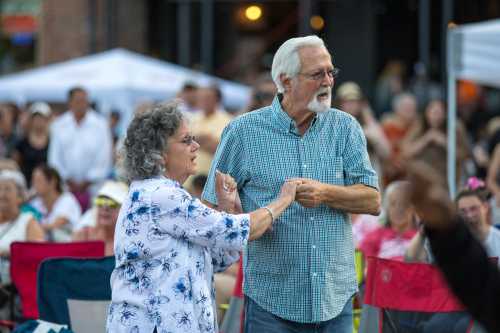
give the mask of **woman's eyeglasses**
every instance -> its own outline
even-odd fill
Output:
[[[188,145],[190,145],[194,142],[196,142],[196,140],[195,136],[189,135],[185,137],[181,140],[181,143]]]

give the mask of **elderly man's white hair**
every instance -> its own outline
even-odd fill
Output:
[[[277,51],[273,59],[271,74],[274,82],[277,87],[278,93],[284,93],[284,88],[279,75],[284,74],[289,78],[293,78],[300,72],[301,66],[298,50],[303,47],[313,46],[318,47],[325,47],[323,40],[317,36],[311,34],[310,36],[300,37],[289,39],[282,44]]]

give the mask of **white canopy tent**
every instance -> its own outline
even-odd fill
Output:
[[[472,80],[481,84],[500,88],[500,21],[498,19],[479,23],[467,24],[457,27],[448,28],[447,45],[448,92],[448,180],[450,195],[454,198],[456,191],[456,167],[455,163],[456,147],[456,79],[463,79]]]
[[[91,98],[98,106],[101,111],[106,113],[113,109],[119,109],[122,113],[124,123],[128,122],[137,103],[146,100],[160,101],[173,98],[185,82],[190,81],[202,86],[217,83],[223,92],[223,102],[226,107],[236,109],[244,107],[250,99],[250,88],[244,85],[220,79],[173,64],[151,58],[122,49],[115,49],[104,52],[6,76],[0,78],[0,101],[9,101],[21,104],[32,101],[65,102],[68,90],[75,86],[81,86],[88,90]]]

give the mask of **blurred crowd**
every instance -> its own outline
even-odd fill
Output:
[[[9,247],[13,241],[51,241],[60,242],[94,240],[104,240],[107,255],[112,255],[115,225],[120,207],[127,194],[127,185],[122,180],[120,168],[120,148],[124,141],[118,130],[121,115],[116,111],[104,116],[92,108],[88,93],[84,88],[76,87],[68,92],[66,112],[57,112],[47,103],[40,101],[21,107],[10,103],[0,104],[0,256],[5,259],[0,267],[1,283],[7,283]],[[377,80],[372,104],[356,82],[345,82],[335,87],[334,106],[356,118],[364,131],[372,164],[377,171],[384,199],[384,209],[380,216],[352,215],[355,246],[362,254],[402,260],[406,259],[416,260],[424,242],[419,231],[419,220],[407,196],[404,162],[410,160],[423,160],[434,167],[443,183],[447,183],[447,107],[438,85],[427,80],[424,73],[417,72],[411,80],[404,80],[402,65],[396,62],[387,65]],[[456,149],[457,187],[483,191],[477,204],[481,207],[479,222],[484,228],[500,223],[500,104],[496,93],[471,82],[460,82],[458,86],[458,119],[456,131],[457,143]],[[201,147],[197,161],[198,174],[188,179],[185,186],[194,195],[200,197],[211,163],[223,130],[233,117],[258,109],[271,103],[276,94],[276,88],[269,73],[263,73],[254,84],[250,103],[246,108],[236,113],[225,110],[221,90],[215,85],[201,87],[187,81],[177,95],[184,113],[188,114],[192,132]],[[216,276],[219,303],[227,302],[235,284],[238,268],[234,267]],[[136,107],[136,112],[147,110],[153,103],[143,102]]]

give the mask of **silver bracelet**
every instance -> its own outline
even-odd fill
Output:
[[[275,220],[275,217],[273,212],[271,208],[267,206],[263,206],[262,208],[266,210],[269,214],[271,218],[271,224],[273,224]]]

